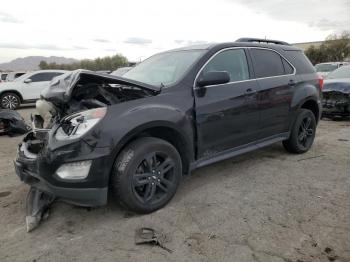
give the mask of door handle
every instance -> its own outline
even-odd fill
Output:
[[[246,93],[250,93],[251,94],[256,92],[257,91],[251,88],[247,88],[249,89],[246,89]]]
[[[288,85],[292,87],[295,86],[296,86],[297,82],[291,79],[290,81],[289,79]]]

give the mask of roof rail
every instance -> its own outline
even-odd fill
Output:
[[[241,42],[262,43],[273,44],[286,45],[290,46],[292,45],[288,43],[283,41],[267,39],[251,38],[241,38],[235,41],[237,42]]]

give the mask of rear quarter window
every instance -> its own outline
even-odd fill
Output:
[[[296,73],[299,74],[303,74],[316,73],[316,71],[313,65],[312,64],[302,51],[298,50],[286,50],[285,53],[286,58],[291,62],[296,69]]]

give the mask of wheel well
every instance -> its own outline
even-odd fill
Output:
[[[319,109],[316,101],[312,100],[307,100],[309,101],[304,102],[301,107],[302,108],[307,109],[313,112],[313,113],[315,117],[317,123],[319,119]]]
[[[126,141],[121,149],[118,153],[128,144],[137,138],[149,136],[150,137],[154,137],[165,140],[171,144],[176,148],[180,155],[182,163],[183,174],[189,174],[190,166],[191,158],[192,160],[191,152],[185,139],[179,132],[169,127],[152,127],[141,131],[131,137]]]
[[[13,93],[17,95],[20,99],[21,104],[23,101],[23,97],[22,96],[18,91],[14,90],[7,90],[5,91],[4,91],[0,93],[0,98],[3,94],[8,93]]]

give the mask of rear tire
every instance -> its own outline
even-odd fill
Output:
[[[316,131],[316,121],[313,112],[307,109],[299,109],[297,113],[297,117],[291,130],[290,136],[288,140],[283,141],[283,145],[285,149],[289,152],[299,154],[307,152],[311,147],[313,143],[315,137]]]
[[[2,94],[0,98],[1,108],[6,109],[10,109],[14,110],[18,108],[20,108],[19,107],[21,103],[20,97],[16,94],[11,92],[7,92],[7,93]]]
[[[182,166],[180,156],[175,147],[169,143],[161,139],[150,137],[143,137],[132,142],[120,153],[115,162],[111,179],[111,184],[114,195],[124,206],[133,211],[140,213],[149,213],[159,209],[167,204],[171,200],[175,193],[182,177]]]

